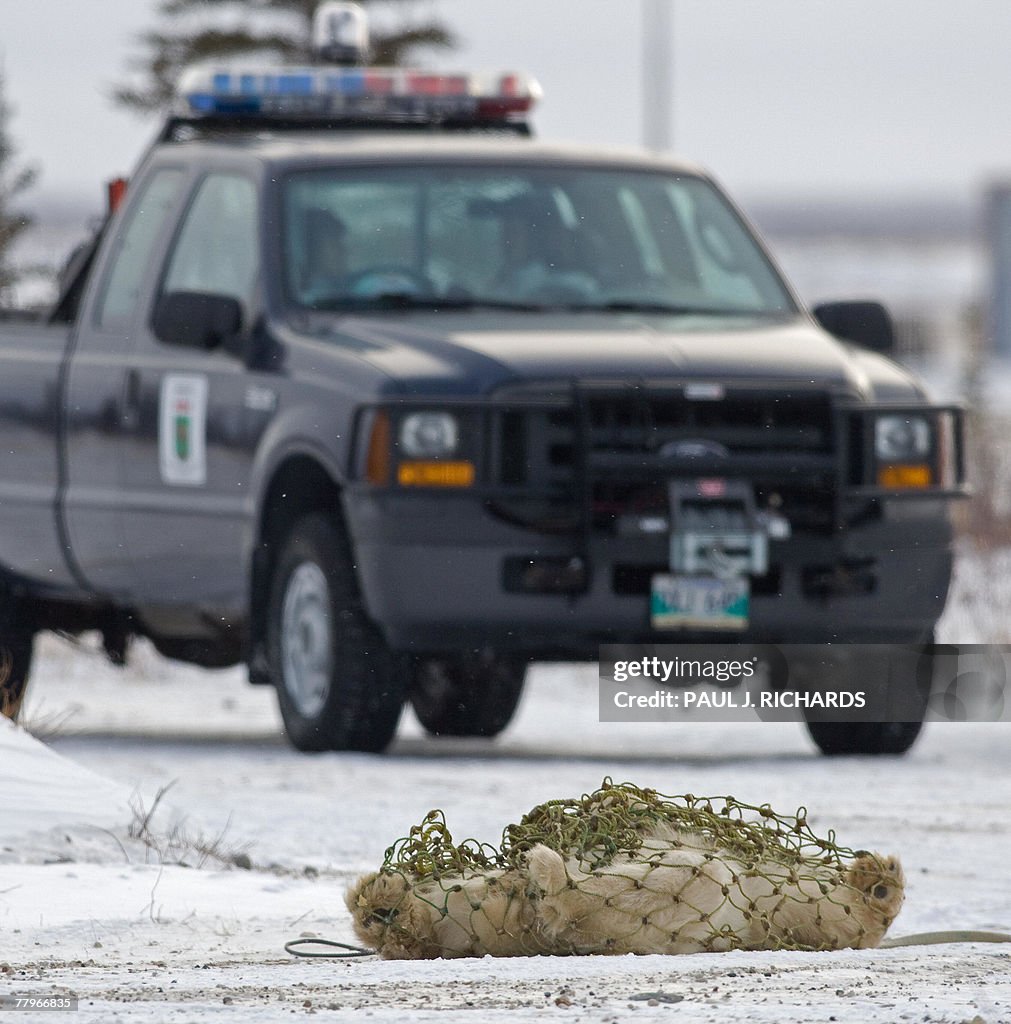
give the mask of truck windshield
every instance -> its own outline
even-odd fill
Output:
[[[292,174],[285,180],[283,198],[283,247],[286,297],[298,307],[326,310],[410,307],[459,308],[483,306],[523,309],[630,310],[738,315],[785,314],[797,309],[779,277],[738,216],[709,182],[697,177],[645,171],[571,167],[527,168],[428,166],[326,169]]]

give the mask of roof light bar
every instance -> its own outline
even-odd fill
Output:
[[[537,81],[526,74],[511,72],[494,74],[446,73],[396,68],[337,68],[333,67],[223,68],[200,67],[187,70],[180,80],[179,93],[184,113],[190,117],[255,115],[261,117],[394,121],[485,120],[511,120],[529,112],[542,93]]]

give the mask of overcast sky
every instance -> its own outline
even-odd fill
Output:
[[[708,166],[737,194],[745,198],[872,195],[970,197],[986,180],[1011,175],[1011,3],[1006,0],[673,0],[673,149]],[[122,79],[138,32],[157,24],[157,0],[0,0],[0,39],[9,101],[17,110],[11,128],[24,156],[43,171],[36,196],[67,195],[99,203],[105,179],[128,172],[157,125],[113,107],[108,97],[112,83]],[[546,92],[535,122],[540,136],[598,144],[638,145],[642,140],[642,0],[417,0],[415,13],[438,15],[455,29],[463,44],[453,55],[428,61],[440,66],[524,68],[538,75]]]

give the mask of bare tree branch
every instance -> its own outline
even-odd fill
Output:
[[[372,61],[379,66],[403,64],[417,48],[433,48],[450,49],[456,47],[456,39],[450,30],[438,25],[427,25],[385,35],[375,34],[372,39]]]
[[[32,225],[32,217],[16,208],[20,196],[34,185],[38,172],[34,166],[17,166],[17,150],[10,136],[8,128],[11,111],[5,95],[5,79],[0,71],[0,299],[6,300],[10,289],[19,279],[18,269],[11,264],[11,249],[16,241]]]

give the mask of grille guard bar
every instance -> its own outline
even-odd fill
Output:
[[[390,397],[357,410],[348,476],[352,487],[367,486],[370,491],[407,492],[393,483],[385,487],[362,484],[360,472],[369,416],[379,408],[399,413],[418,408],[478,412],[483,436],[483,464],[479,466],[475,485],[459,491],[440,489],[440,496],[474,498],[557,497],[560,490],[533,482],[520,485],[503,484],[492,479],[494,418],[508,412],[553,411],[573,414],[572,494],[588,520],[590,516],[589,494],[594,483],[613,481],[641,482],[667,477],[717,476],[763,483],[786,482],[833,488],[836,498],[838,525],[843,523],[843,506],[849,500],[883,498],[891,500],[958,499],[971,495],[966,479],[964,406],[958,403],[862,403],[848,396],[830,396],[833,451],[797,452],[731,453],[714,461],[644,452],[591,451],[588,401],[603,398],[647,400],[651,397],[683,394],[685,384],[670,385],[573,382],[567,385],[543,386],[544,395],[433,396]],[[882,414],[950,416],[952,445],[950,481],[946,484],[914,489],[893,489],[874,484],[873,417]],[[734,382],[721,401],[732,401],[735,395],[782,399],[787,388]],[[813,396],[825,393],[822,389],[789,384],[789,394]],[[410,493],[432,493],[419,487]]]

